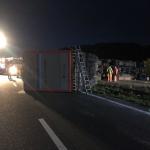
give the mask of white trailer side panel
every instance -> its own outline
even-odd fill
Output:
[[[26,55],[24,59],[24,63],[25,65],[24,70],[24,74],[25,90],[30,90],[41,91],[60,92],[66,91],[67,92],[71,92],[72,88],[70,87],[72,86],[71,79],[71,51],[67,50],[69,51],[62,51],[44,52],[36,53],[32,55]]]

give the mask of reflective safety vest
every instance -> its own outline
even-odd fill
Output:
[[[113,71],[111,66],[110,65],[107,69],[107,74],[113,74]]]

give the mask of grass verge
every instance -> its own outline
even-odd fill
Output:
[[[121,99],[124,100],[136,103],[137,104],[143,105],[145,106],[149,106],[150,108],[150,94],[149,90],[150,90],[149,88],[147,88],[144,90],[140,88],[133,87],[127,86],[129,87],[125,86],[126,87],[122,86],[121,86],[117,84],[106,84],[99,82],[99,83],[94,86],[93,86],[92,90],[94,94],[102,96],[108,96]]]

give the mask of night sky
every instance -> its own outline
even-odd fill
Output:
[[[9,43],[11,47],[29,49],[46,49],[59,48],[78,44],[112,43],[114,42],[129,43],[146,44],[150,44],[150,0],[73,0],[39,0],[0,0],[0,29],[5,32],[8,37]]]

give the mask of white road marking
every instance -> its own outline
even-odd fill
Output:
[[[55,144],[57,146],[58,150],[68,150],[65,146],[57,136],[55,133],[49,126],[43,118],[37,120],[41,123],[41,124],[45,130],[48,134],[49,136]]]
[[[87,94],[88,95],[99,99],[107,101],[120,106],[123,107],[128,108],[128,109],[136,111],[147,115],[150,116],[150,112],[145,111],[134,107],[132,106],[127,105],[114,101],[110,100],[110,99],[99,96],[92,94]],[[85,94],[84,92],[81,93]]]

